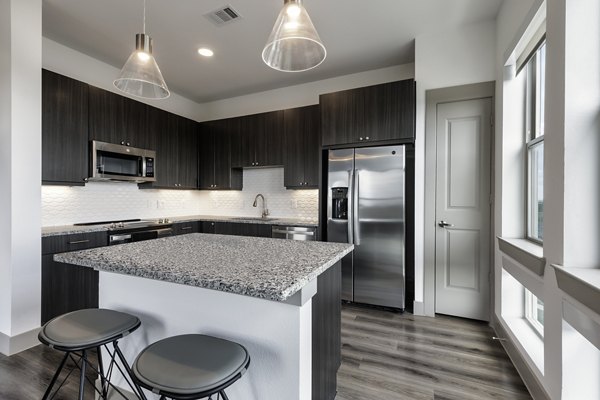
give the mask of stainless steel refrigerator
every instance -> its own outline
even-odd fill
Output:
[[[355,302],[404,309],[405,302],[405,146],[385,146],[381,147],[330,150],[328,159],[327,230],[327,241],[353,243],[356,250],[342,260],[342,299]]]

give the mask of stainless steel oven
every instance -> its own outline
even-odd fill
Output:
[[[168,227],[169,228],[164,228],[148,230],[137,230],[129,232],[111,232],[109,235],[109,245],[114,245],[135,242],[159,238],[164,237],[172,236],[173,233],[172,228]]]
[[[90,180],[103,181],[111,180],[118,181],[130,181],[139,183],[156,181],[156,155],[155,151],[108,143],[97,141],[91,141],[91,153]]]

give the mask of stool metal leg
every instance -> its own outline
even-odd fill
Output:
[[[146,397],[142,389],[133,377],[134,376],[132,371],[128,363],[127,362],[125,357],[118,346],[118,342],[116,340],[113,344],[113,345],[117,354],[123,365],[127,373],[131,379],[133,384],[137,390],[138,393],[136,393],[142,400],[146,400]]]
[[[79,392],[79,400],[84,400],[84,394],[85,378],[85,374],[87,362],[87,359],[86,350],[82,350],[81,371],[80,377]]]
[[[221,390],[219,393],[223,398],[225,400],[229,400],[224,390]]]
[[[107,399],[108,397],[108,389],[105,376],[102,357],[101,349],[100,345],[97,349],[98,365],[100,373],[101,387],[102,388],[101,393],[102,398]]]
[[[50,394],[59,376],[62,371],[67,360],[69,356],[69,353],[65,353],[65,355],[53,377],[42,399],[42,400],[46,400]]]

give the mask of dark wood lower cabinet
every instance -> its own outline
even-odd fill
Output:
[[[200,227],[200,222],[196,221],[190,221],[192,222],[188,222],[174,223],[172,228],[173,230],[173,235],[180,235],[185,234],[196,233],[201,232]]]
[[[81,309],[98,307],[98,291],[99,273],[90,268],[64,264],[54,262],[53,258],[54,254],[42,256],[42,299],[41,322],[43,324],[55,317],[65,313]]]
[[[318,277],[317,282],[317,293],[312,299],[312,399],[327,400],[332,400],[336,397],[337,385],[337,372],[341,364],[341,262],[338,262]]]
[[[51,236],[42,238],[41,311],[41,323],[43,324],[55,317],[65,313],[81,309],[98,307],[98,272],[90,268],[69,265],[58,263],[53,260],[54,254],[59,253],[106,246],[108,241],[106,232],[95,232],[91,233]]]
[[[219,234],[240,236],[263,237],[271,237],[271,225],[265,224],[236,223],[221,222],[217,222],[215,225],[215,233]]]
[[[199,223],[199,233],[218,234],[239,236],[260,237],[271,237],[272,235],[271,229],[273,225],[267,224],[237,223],[232,222],[201,221]]]

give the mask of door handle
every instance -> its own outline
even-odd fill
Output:
[[[360,170],[356,170],[355,173],[354,192],[353,207],[354,207],[353,211],[354,239],[354,244],[359,246],[361,241],[360,236],[360,227],[359,206],[360,176]]]
[[[445,222],[447,221],[441,220],[438,224],[438,226],[444,228],[448,227],[452,227],[455,225]]]
[[[347,229],[348,243],[354,244],[354,225],[353,214],[353,201],[354,179],[354,169],[348,170],[348,181],[347,204]]]

